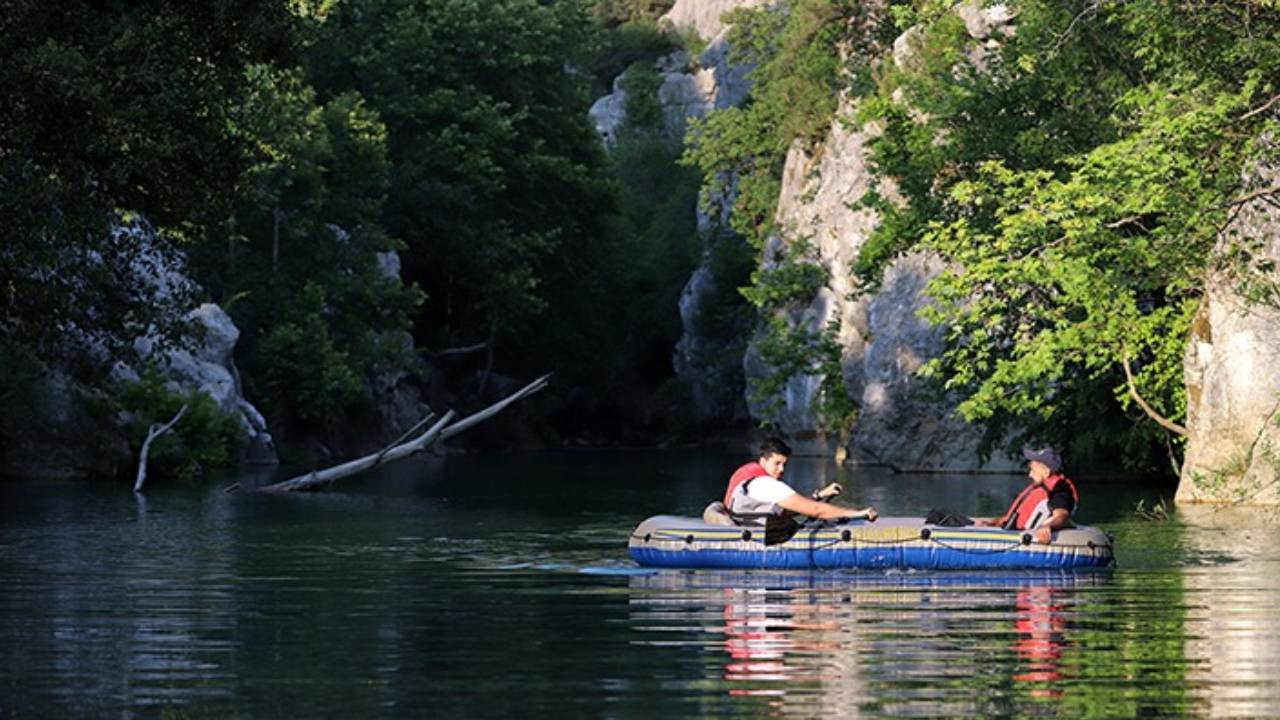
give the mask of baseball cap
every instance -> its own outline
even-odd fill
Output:
[[[1027,448],[1023,448],[1023,455],[1029,461],[1037,461],[1042,463],[1048,467],[1050,471],[1056,472],[1061,468],[1062,464],[1061,458],[1058,454],[1052,447],[1047,446],[1039,449]]]

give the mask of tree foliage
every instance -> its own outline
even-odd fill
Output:
[[[187,409],[172,431],[157,437],[149,455],[149,473],[189,480],[235,461],[243,440],[243,433],[237,418],[221,409],[211,397],[199,391],[178,394],[167,388],[164,379],[155,368],[148,368],[138,380],[125,383],[120,392],[120,406],[132,417],[125,431],[132,448],[140,449],[152,426],[162,426],[173,418],[185,404]]]
[[[133,337],[149,331],[166,335],[184,310],[181,297],[160,297],[146,286],[156,264],[168,263],[173,244],[190,237],[225,214],[233,193],[227,179],[238,175],[241,155],[225,130],[227,115],[244,85],[243,67],[250,62],[288,56],[294,19],[283,5],[220,0],[180,7],[72,2],[56,4],[17,0],[0,12],[0,95],[7,99],[0,123],[0,215],[6,219],[0,261],[0,343],[29,350],[38,363],[60,362],[90,383],[104,377],[98,364],[103,354],[126,355]],[[111,232],[111,226],[130,223],[121,213],[140,213],[159,233]]]
[[[1016,3],[1016,30],[979,63],[959,18],[943,13],[923,27],[918,56],[904,67],[885,67],[877,94],[864,103],[864,116],[885,128],[872,150],[879,175],[893,181],[905,202],[897,205],[869,196],[885,220],[863,253],[858,271],[870,283],[889,258],[909,248],[927,247],[953,263],[928,289],[935,301],[928,317],[948,327],[948,351],[926,369],[962,398],[961,414],[986,424],[992,442],[1008,433],[1047,436],[1109,456],[1123,450],[1135,464],[1150,470],[1163,450],[1162,430],[1138,410],[1122,369],[1127,362],[1134,373],[1134,391],[1167,420],[1180,421],[1187,407],[1181,376],[1188,324],[1202,296],[1205,277],[1223,249],[1247,240],[1223,236],[1240,198],[1254,189],[1252,167],[1275,163],[1276,112],[1262,110],[1280,93],[1280,12],[1260,5],[1210,2],[1191,6],[1142,1],[1125,3]]]
[[[357,406],[370,400],[369,382],[381,370],[413,366],[409,349],[393,342],[394,333],[408,330],[422,295],[382,268],[379,255],[402,247],[383,230],[382,215],[392,170],[386,151],[387,127],[360,96],[348,90],[321,103],[301,72],[257,65],[246,68],[251,84],[246,97],[231,115],[231,132],[244,143],[248,168],[240,180],[238,201],[226,234],[212,234],[195,255],[200,277],[207,288],[226,303],[242,334],[237,354],[247,377],[246,389],[280,421],[298,421],[316,430],[343,423]]]
[[[387,125],[392,178],[384,223],[390,233],[407,243],[406,275],[424,288],[429,297],[417,327],[418,340],[435,349],[484,340],[501,349],[498,358],[525,367],[538,361],[574,373],[588,370],[580,360],[590,356],[591,338],[603,334],[601,314],[592,311],[602,300],[595,270],[608,242],[601,218],[611,210],[611,195],[603,176],[604,156],[588,122],[584,80],[567,70],[586,46],[590,25],[580,2],[542,3],[531,0],[421,2],[408,0],[364,0],[341,5],[326,24],[326,33],[308,64],[322,95],[355,90],[367,100]]]

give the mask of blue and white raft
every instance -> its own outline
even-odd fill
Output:
[[[661,515],[644,520],[629,537],[629,555],[643,567],[773,569],[801,568],[1028,569],[1080,569],[1109,567],[1115,563],[1111,538],[1099,529],[1084,526],[1056,531],[1049,546],[1034,542],[1029,532],[976,526],[950,527],[927,524],[921,517],[881,517],[877,521],[855,520],[836,523],[810,520],[786,541],[766,545],[765,529],[760,526],[730,526],[711,524],[695,518]]]

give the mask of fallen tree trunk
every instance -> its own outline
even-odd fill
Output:
[[[375,453],[322,470],[313,472],[259,488],[262,492],[287,492],[314,488],[348,476],[357,474],[425,450],[434,442],[454,436],[496,414],[515,402],[544,388],[550,376],[544,375],[518,391],[485,409],[451,424],[455,413],[451,410],[421,435],[413,440],[389,446]],[[414,431],[410,429],[401,439]],[[413,429],[423,424],[425,420]]]

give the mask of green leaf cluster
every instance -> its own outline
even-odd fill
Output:
[[[671,376],[671,351],[683,330],[678,312],[679,297],[696,264],[700,246],[695,211],[699,180],[698,173],[677,163],[681,152],[679,136],[666,129],[656,97],[657,84],[651,83],[628,87],[628,105],[637,94],[646,92],[655,114],[627,112],[627,119],[609,152],[608,172],[617,190],[618,212],[612,231],[617,247],[602,273],[611,292],[627,299],[619,308],[616,320],[627,331],[617,339],[617,357],[611,364],[614,382],[653,387]],[[656,73],[646,72],[641,77],[657,77]]]
[[[841,437],[848,436],[860,411],[848,392],[844,380],[841,360],[843,350],[838,340],[839,322],[831,322],[822,332],[815,332],[802,324],[790,322],[784,315],[776,314],[769,318],[755,337],[753,347],[771,371],[767,374],[752,379],[748,386],[748,393],[764,426],[777,426],[782,419],[786,387],[795,378],[809,376],[821,378],[812,409],[822,429]]]
[[[498,351],[499,368],[536,366],[561,368],[569,380],[589,372],[594,339],[608,335],[605,318],[592,310],[604,302],[598,269],[612,250],[604,219],[613,209],[613,195],[604,174],[605,158],[586,116],[586,79],[565,68],[586,63],[592,25],[582,2],[544,3],[531,0],[417,2],[409,0],[363,0],[338,6],[309,57],[308,70],[322,97],[356,90],[387,125],[387,153],[393,170],[383,225],[406,245],[405,274],[429,295],[415,330],[419,344],[438,349],[489,340]]]
[[[877,174],[895,185],[903,203],[888,203],[876,192],[865,200],[885,218],[855,268],[870,288],[887,261],[907,250],[925,247],[952,263],[928,288],[935,301],[926,316],[948,328],[948,350],[925,370],[962,399],[962,415],[987,425],[990,441],[1010,431],[1045,437],[1100,455],[1122,454],[1140,468],[1156,468],[1164,451],[1163,432],[1139,410],[1123,374],[1127,362],[1134,373],[1134,390],[1163,417],[1179,423],[1186,414],[1181,363],[1191,320],[1201,300],[1207,271],[1221,259],[1221,251],[1246,240],[1224,235],[1256,168],[1277,160],[1270,143],[1278,124],[1276,113],[1257,111],[1280,93],[1280,12],[1257,5],[1209,2],[1194,7],[1142,1],[1127,3],[1015,3],[1016,31],[978,63],[972,42],[952,14],[939,15],[920,29],[918,55],[904,67],[883,67],[878,92],[864,103],[862,119],[884,128],[872,147]]]
[[[376,112],[357,94],[348,90],[322,102],[302,71],[254,64],[246,69],[250,89],[231,115],[229,130],[245,147],[247,170],[240,178],[238,202],[229,222],[191,250],[203,286],[225,301],[242,334],[237,351],[249,396],[263,405],[274,423],[299,424],[316,432],[340,424],[371,400],[368,384],[377,373],[389,367],[413,367],[407,348],[388,343],[388,338],[409,329],[422,293],[380,269],[378,254],[403,248],[385,232],[382,217],[392,169],[386,152],[387,130]]]
[[[636,63],[623,75],[619,84],[625,95],[624,111],[628,128],[623,129],[633,132],[663,130],[665,120],[659,91],[663,83],[663,77],[653,68],[652,64]]]
[[[811,258],[812,248],[808,240],[802,238],[790,242],[781,249],[782,256],[773,263],[759,268],[753,273],[751,285],[739,289],[743,296],[754,305],[764,311],[777,309],[793,304],[808,302],[829,279],[829,271]]]
[[[136,381],[124,383],[118,388],[117,403],[133,417],[126,429],[126,436],[137,455],[152,426],[161,426],[169,422],[185,404],[186,409],[179,421],[167,432],[154,440],[149,450],[148,471],[149,475],[184,480],[196,479],[214,470],[228,466],[237,460],[244,440],[244,434],[237,417],[219,407],[210,396],[198,391],[181,394],[168,389],[163,376],[152,366]]]

